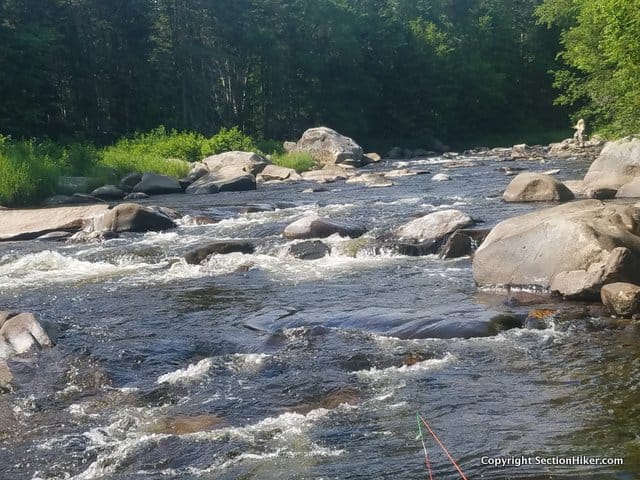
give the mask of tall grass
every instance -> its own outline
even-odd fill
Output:
[[[305,152],[292,152],[294,153],[273,154],[271,160],[273,164],[288,168],[291,168],[295,170],[299,173],[313,169],[317,165],[312,155]]]
[[[91,144],[77,143],[63,145],[47,140],[35,140],[17,141],[0,135],[0,204],[10,206],[29,205],[58,192],[59,176],[81,176],[93,178],[89,183],[96,186],[113,182],[113,171],[122,176],[131,172],[152,172],[178,178],[186,176],[189,170],[189,162],[198,161],[207,156],[232,150],[251,151],[262,153],[281,152],[281,143],[270,140],[256,142],[237,128],[221,129],[219,133],[209,138],[198,133],[170,131],[161,126],[147,133],[139,133],[130,138],[121,139],[113,145],[98,149]],[[281,157],[283,163],[301,171],[308,169],[312,159]]]

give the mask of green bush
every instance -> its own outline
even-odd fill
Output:
[[[236,126],[230,129],[222,128],[217,134],[203,142],[201,153],[203,157],[217,154],[229,151],[245,151],[256,152],[258,150],[252,138],[241,132]]]
[[[273,164],[293,169],[299,173],[310,170],[316,167],[316,162],[311,154],[304,152],[292,152],[294,153],[274,154],[271,160]]]
[[[46,147],[33,141],[25,141],[15,142],[5,137],[0,137],[0,203],[10,206],[19,205],[28,205],[54,193],[56,188],[58,178],[62,171],[61,166],[48,156]]]

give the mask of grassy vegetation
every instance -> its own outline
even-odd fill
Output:
[[[316,167],[316,163],[312,155],[304,152],[296,152],[292,153],[273,154],[271,160],[273,164],[293,169],[299,173],[310,170]]]
[[[74,193],[58,191],[59,176],[81,176],[94,178],[95,186],[113,181],[113,170],[119,177],[131,172],[152,172],[178,178],[186,176],[189,170],[189,162],[199,161],[208,156],[232,150],[251,151],[267,154],[283,154],[282,143],[271,140],[255,141],[237,128],[223,129],[213,136],[208,138],[198,133],[188,132],[168,131],[162,126],[149,132],[137,134],[130,138],[121,139],[114,144],[99,149],[90,144],[78,143],[63,145],[47,140],[33,140],[17,141],[0,135],[0,205],[13,206],[33,204],[55,193]],[[307,169],[308,159],[284,159],[295,168]]]

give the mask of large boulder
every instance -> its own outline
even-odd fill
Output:
[[[475,221],[468,215],[458,210],[453,209],[449,209],[431,213],[413,220],[397,229],[395,233],[395,248],[399,253],[413,256],[426,255],[436,253],[451,234],[458,230],[474,225]]]
[[[503,195],[503,200],[507,202],[525,202],[548,201],[566,202],[575,199],[574,194],[563,184],[552,177],[547,175],[530,172],[525,172],[516,176],[508,186]]]
[[[591,187],[604,187],[617,189],[640,176],[640,137],[630,136],[614,142],[607,143],[598,158],[593,162],[584,178],[585,184]]]
[[[230,151],[205,158],[202,162],[207,168],[210,173],[216,173],[223,169],[234,169],[237,171],[250,174],[254,176],[261,172],[267,165],[267,160],[257,154],[252,152]]]
[[[361,166],[363,163],[363,150],[353,139],[346,137],[331,129],[326,127],[319,127],[306,130],[296,145],[294,151],[310,153],[319,164],[341,164],[355,166]]]
[[[344,224],[333,221],[314,215],[308,215],[287,226],[283,232],[283,236],[288,239],[298,239],[325,238],[335,234],[345,237],[356,238],[360,237],[365,233],[365,229],[358,226]]]
[[[620,282],[604,285],[601,290],[601,298],[602,302],[609,312],[624,317],[629,317],[640,312],[640,287],[632,284]]]
[[[151,195],[163,194],[182,193],[183,190],[179,182],[174,178],[153,173],[144,173],[140,182],[133,187],[133,192],[139,192]]]
[[[288,249],[288,253],[293,257],[303,260],[314,260],[322,258],[329,254],[331,251],[331,247],[322,241],[316,240],[309,240],[291,244]]]
[[[234,191],[247,191],[256,189],[256,178],[251,174],[234,170],[228,171],[223,169],[218,171],[218,173],[205,175],[197,180],[186,189],[186,193],[191,194],[213,194],[221,192]]]
[[[95,205],[49,208],[43,209],[13,209],[0,211],[0,241],[7,240],[30,240],[55,231],[77,232],[86,226],[93,217],[107,211],[109,207],[105,204]]]
[[[530,213],[503,221],[494,228],[476,252],[473,261],[473,274],[476,282],[480,287],[517,288],[534,288],[557,293],[567,297],[588,298],[598,297],[602,285],[618,281],[640,283],[640,209],[631,206],[608,204],[595,200],[584,200]]]
[[[133,203],[123,203],[94,217],[90,224],[85,230],[88,232],[102,233],[107,232],[119,233],[126,232],[136,232],[159,231],[175,228],[176,225],[174,221],[157,209],[143,206]]]

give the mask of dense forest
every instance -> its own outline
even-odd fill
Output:
[[[210,134],[232,125],[257,138],[294,139],[307,127],[325,124],[365,142],[377,139],[396,141],[436,137],[455,145],[465,140],[481,140],[486,134],[564,128],[579,115],[611,135],[639,130],[640,15],[636,0],[353,0],[0,0],[0,133],[20,137],[87,140],[102,144],[137,131],[146,131],[159,126]]]
[[[419,139],[434,136],[451,143],[462,138],[480,139],[484,133],[569,126],[566,112],[552,106],[554,95],[550,70],[556,69],[559,30],[537,24],[533,13],[540,1],[532,0],[0,0],[0,132],[16,136],[48,136],[52,138],[79,138],[105,143],[136,131],[146,131],[159,125],[209,134],[233,125],[258,138],[293,139],[310,126],[325,124],[359,139]]]

